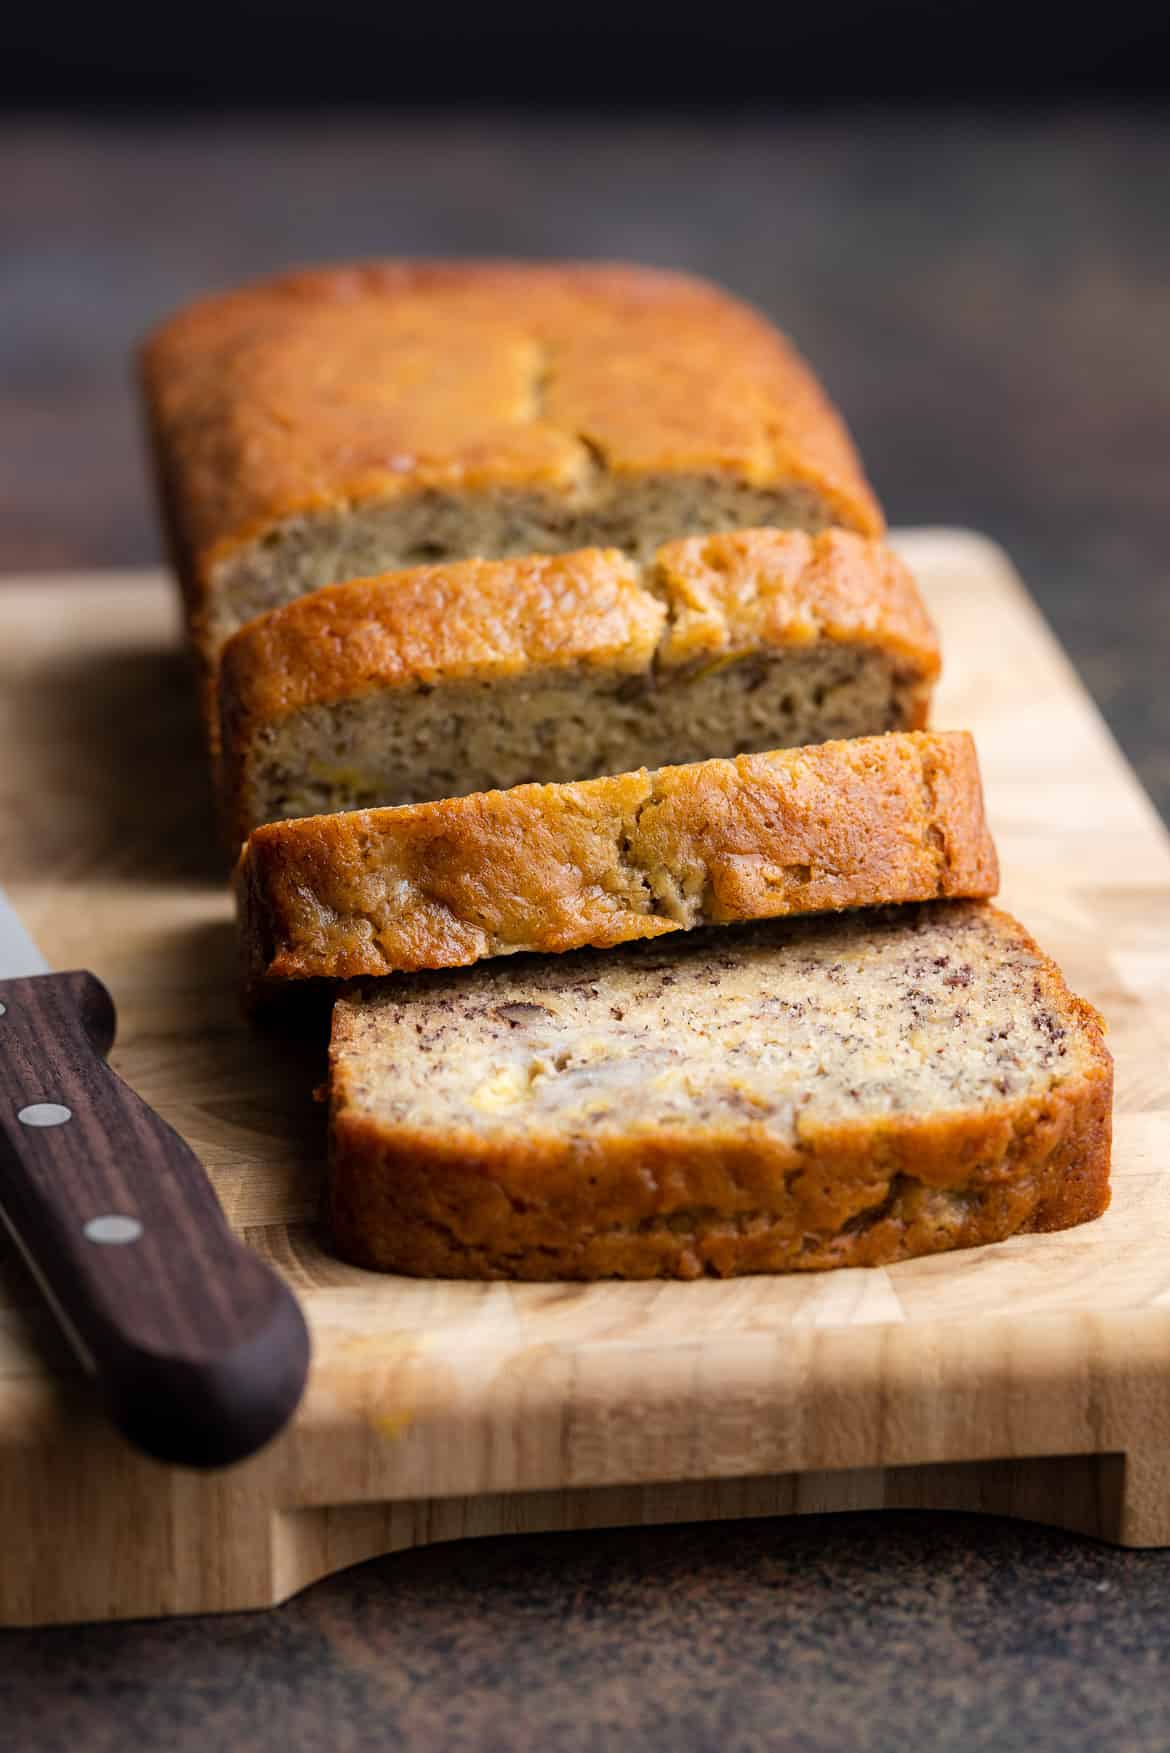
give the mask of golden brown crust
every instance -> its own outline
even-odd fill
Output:
[[[345,813],[271,824],[251,834],[236,874],[248,984],[452,967],[519,950],[561,951],[614,945],[714,921],[748,920],[946,896],[986,897],[996,891],[999,869],[985,820],[975,747],[967,734],[915,732],[850,740],[559,785],[529,785],[434,803]]]
[[[223,652],[224,742],[311,706],[328,704],[380,688],[512,676],[531,668],[588,664],[638,672],[652,660],[664,626],[658,661],[670,668],[713,657],[826,640],[873,643],[929,682],[939,670],[937,637],[908,568],[886,544],[834,529],[810,536],[802,531],[763,529],[681,540],[662,546],[652,567],[641,567],[617,550],[589,549],[490,561],[471,560],[406,569],[327,587],[262,614],[234,635]]]
[[[910,729],[922,728],[939,666],[937,638],[908,568],[885,544],[836,529],[811,536],[799,531],[752,530],[667,543],[652,566],[641,568],[616,550],[585,549],[563,555],[432,565],[326,587],[259,616],[236,634],[224,648],[220,677],[221,745],[220,781],[229,842],[237,847],[256,823],[248,799],[248,770],[256,739],[281,720],[305,710],[385,690],[476,681],[506,682],[544,670],[607,669],[622,675],[675,670],[755,653],[805,647],[819,640],[878,648],[915,687]]]
[[[225,755],[261,727],[313,706],[330,704],[379,689],[471,680],[505,680],[532,669],[592,665],[636,673],[651,662],[667,610],[640,582],[642,570],[616,550],[587,549],[556,556],[536,555],[497,561],[472,560],[402,570],[320,589],[258,617],[233,636],[223,653],[221,683]]]
[[[980,1109],[918,1115],[898,1114],[803,1130],[797,1145],[788,1145],[755,1123],[607,1134],[589,1139],[550,1133],[530,1138],[385,1125],[365,1111],[349,1056],[361,1004],[338,1004],[333,1025],[330,1206],[336,1246],[347,1259],[367,1267],[435,1277],[562,1279],[681,1277],[877,1265],[1088,1222],[1108,1207],[1113,1068],[1096,1011],[1070,994],[1059,971],[1015,921],[988,908],[1005,931],[1034,952],[1050,998],[1085,1041],[1087,1065],[1046,1092]]]
[[[791,483],[823,501],[827,521],[872,534],[882,530],[881,515],[842,423],[791,346],[754,312],[709,285],[677,275],[625,266],[503,263],[376,263],[289,274],[202,301],[179,313],[149,337],[142,354],[143,383],[177,551],[197,628],[213,566],[289,517],[333,507],[427,492],[535,491],[571,499],[601,466],[614,478],[664,475],[725,478],[764,488]]]
[[[766,647],[797,646],[819,640],[873,644],[887,651],[894,664],[930,683],[937,678],[940,663],[937,636],[909,568],[886,543],[835,528],[812,535],[798,531],[751,529],[716,535],[691,537],[663,545],[656,557],[653,586],[670,607],[669,625],[658,656],[664,668]]]

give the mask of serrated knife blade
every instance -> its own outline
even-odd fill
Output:
[[[0,887],[0,978],[14,978],[48,973],[50,966],[27,931],[4,890]]]

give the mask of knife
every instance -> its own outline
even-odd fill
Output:
[[[233,1235],[202,1165],[188,1145],[111,1070],[105,1060],[115,1035],[115,1007],[104,985],[89,971],[52,973],[0,889],[0,1213],[72,1345],[93,1377],[114,1424],[131,1442],[159,1460],[199,1467],[226,1466],[255,1452],[284,1426],[300,1400],[308,1369],[309,1339],[301,1308],[283,1280]]]

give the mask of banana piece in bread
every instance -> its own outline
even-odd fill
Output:
[[[556,1279],[680,1277],[876,1265],[1085,1222],[1108,1205],[1112,1069],[1097,1013],[1069,992],[1058,970],[1014,920],[984,903],[942,903],[700,932],[676,941],[372,983],[337,1001],[331,1055],[331,1218],[339,1252],[361,1266],[434,1277]]]

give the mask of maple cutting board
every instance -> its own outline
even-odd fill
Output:
[[[323,1071],[324,1025],[294,1037],[248,1032],[235,1007],[232,930],[171,591],[158,574],[29,580],[0,587],[0,877],[55,966],[90,966],[111,986],[122,1021],[113,1063],[202,1154],[231,1219],[296,1285],[311,1323],[315,1363],[296,1424],[252,1462],[215,1477],[170,1470],[132,1454],[107,1427],[18,1262],[0,1257],[0,1624],[249,1608],[276,1602],[335,1568],[392,1549],[480,1533],[895,1505],[978,1507],[1038,1518],[1130,1544],[1170,1544],[1170,840],[1000,551],[972,534],[926,530],[900,538],[940,626],[946,663],[936,723],[975,729],[1004,869],[1004,898],[1106,1016],[1117,1065],[1115,1199],[1107,1217],[1082,1229],[881,1269],[703,1283],[520,1286],[412,1281],[367,1274],[336,1262],[316,1226],[325,1120],[310,1094]]]

